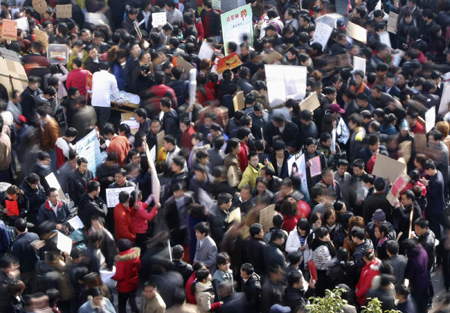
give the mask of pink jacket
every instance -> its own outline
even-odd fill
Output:
[[[131,210],[131,218],[134,225],[135,230],[137,234],[145,234],[147,230],[148,226],[148,221],[151,221],[157,214],[159,209],[153,208],[150,213],[145,210],[149,207],[148,206],[146,202],[142,202],[138,210]]]

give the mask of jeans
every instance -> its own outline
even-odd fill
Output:
[[[95,111],[97,116],[98,125],[99,125],[100,132],[103,136],[103,126],[108,122],[110,117],[111,109],[110,107],[100,107],[94,106]]]
[[[127,293],[123,293],[119,292],[118,294],[119,300],[118,298],[119,305],[118,303],[119,313],[127,313],[126,306],[128,298],[130,301],[131,312],[139,312],[139,310],[137,307],[135,299],[136,295],[136,289],[135,291]]]
[[[52,150],[54,151],[48,151],[51,161],[51,168],[53,173],[57,174],[57,154],[56,150]]]

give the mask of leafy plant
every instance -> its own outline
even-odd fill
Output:
[[[368,298],[369,301],[368,302],[367,306],[363,307],[364,309],[360,312],[363,313],[383,313],[381,306],[382,306],[382,302],[377,298]],[[386,313],[401,313],[400,311],[396,310],[387,310],[383,312]]]

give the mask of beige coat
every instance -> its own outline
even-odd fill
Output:
[[[196,283],[195,288],[195,293],[197,304],[197,306],[199,313],[205,313],[210,312],[211,308],[211,304],[215,303],[214,302],[214,294],[213,287],[210,281],[206,284],[200,283]]]
[[[159,293],[155,293],[157,294],[150,300],[146,299],[144,293],[142,296],[142,304],[141,313],[165,313],[166,311],[166,305]]]

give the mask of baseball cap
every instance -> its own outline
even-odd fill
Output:
[[[345,113],[345,110],[340,107],[339,104],[335,103],[334,103],[329,106],[329,110],[332,112],[335,112],[343,114]]]
[[[337,28],[342,30],[347,28],[347,26],[344,21],[343,19],[338,19],[336,23]]]
[[[25,116],[23,115],[19,115],[15,120],[16,123],[20,125],[25,125],[23,124],[27,123],[27,120]]]

